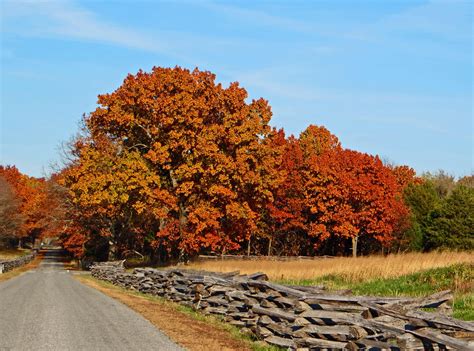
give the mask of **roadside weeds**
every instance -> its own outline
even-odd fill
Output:
[[[109,296],[118,300],[137,312],[166,334],[174,341],[190,351],[222,350],[227,351],[276,351],[280,349],[252,339],[250,336],[241,333],[238,328],[226,323],[214,316],[207,316],[189,308],[167,300],[163,298],[151,296],[117,287],[110,283],[100,281],[90,276],[80,275],[73,276],[82,283],[96,289]]]
[[[43,256],[40,252],[31,262],[23,266],[14,269],[5,273],[1,274],[0,275],[0,282],[6,281],[30,270],[38,267],[43,257]]]
[[[23,256],[28,254],[32,251],[29,249],[25,249],[15,248],[13,249],[0,249],[0,260],[8,260]]]

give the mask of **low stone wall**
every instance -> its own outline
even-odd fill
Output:
[[[163,297],[209,314],[219,315],[227,322],[240,328],[271,344],[293,350],[348,349],[436,349],[452,348],[460,350],[472,349],[473,345],[469,338],[474,338],[474,324],[454,319],[445,315],[452,300],[452,293],[448,291],[441,292],[426,298],[391,298],[354,296],[347,294],[329,294],[320,287],[290,287],[268,282],[265,274],[240,275],[236,272],[227,274],[184,270],[162,270],[147,268],[137,268],[131,273],[125,272],[120,262],[92,265],[91,270],[93,276],[122,287],[144,293]],[[439,313],[429,313],[419,310],[427,307],[436,309]]]
[[[33,252],[27,255],[21,256],[17,258],[9,260],[3,260],[5,261],[0,260],[0,274],[7,272],[13,269],[27,264],[32,261],[35,257],[36,256],[36,252],[34,250]]]

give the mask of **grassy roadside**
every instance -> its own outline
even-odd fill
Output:
[[[292,285],[325,285],[329,290],[346,289],[351,289],[355,295],[400,296],[426,296],[442,290],[450,289],[454,291],[453,317],[465,320],[474,320],[474,264],[457,264],[446,267],[434,268],[414,273],[391,278],[380,278],[364,280],[355,280],[348,276],[341,274],[331,274],[313,279],[293,280],[295,279],[280,280],[277,282]]]
[[[107,295],[120,301],[140,314],[165,333],[173,340],[187,349],[193,351],[221,350],[234,351],[279,351],[277,347],[269,346],[262,342],[254,340],[251,336],[241,333],[238,328],[226,323],[221,319],[215,316],[206,316],[189,308],[161,298],[143,294],[118,287],[106,282],[98,280],[88,275],[75,275],[74,277],[83,283],[102,292]]]
[[[23,249],[15,248],[13,249],[0,249],[0,260],[9,260],[22,256],[29,254],[32,251],[28,249]]]
[[[37,268],[37,267],[40,263],[42,259],[42,254],[40,253],[29,263],[23,266],[14,269],[8,272],[1,274],[0,275],[0,282],[2,282],[17,276],[31,269]]]

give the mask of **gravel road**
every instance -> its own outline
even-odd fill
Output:
[[[0,283],[0,351],[11,350],[172,350],[183,350],[140,315],[119,302],[77,281],[65,270],[60,262],[60,251],[49,250],[38,269],[29,271],[21,276]]]

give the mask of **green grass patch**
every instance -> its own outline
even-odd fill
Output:
[[[455,294],[454,303],[453,307],[454,311],[453,316],[456,318],[468,321],[474,321],[474,293],[470,293],[462,294]]]
[[[351,289],[354,294],[359,295],[388,296],[426,296],[442,290],[451,289],[454,293],[453,317],[465,320],[474,320],[474,295],[473,291],[474,273],[474,266],[467,264],[458,264],[450,266],[426,270],[415,273],[394,278],[382,279],[376,279],[355,282],[342,275],[328,275],[311,280],[291,280],[279,281],[279,283],[308,286],[315,285],[324,285],[330,290],[347,289]]]

